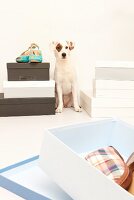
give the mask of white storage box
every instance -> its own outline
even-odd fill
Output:
[[[133,77],[134,71],[134,62],[116,61],[98,61],[96,62],[95,73],[95,79],[99,79],[103,80],[101,79],[118,80],[134,80],[134,75]]]
[[[119,98],[123,98],[125,99],[130,98],[134,100],[134,81],[124,81],[108,80],[95,80],[94,87],[94,97],[98,97]]]
[[[45,131],[45,136],[41,151],[40,158],[40,167],[62,188],[75,200],[117,200],[134,200],[134,196],[133,196],[114,182],[109,179],[102,173],[92,166],[89,166],[88,162],[84,159],[81,155],[92,151],[101,147],[112,145],[118,150],[126,160],[134,150],[134,127],[120,121],[112,119],[108,119],[110,120],[105,120],[72,125],[53,129],[49,129]]]
[[[113,90],[134,90],[134,81],[126,81],[110,80],[95,80],[94,88],[97,90],[99,89],[100,90],[108,90],[106,89]]]
[[[111,98],[129,98],[133,99],[134,102],[134,90],[113,90],[107,89],[105,90],[96,90],[96,92],[94,94],[95,97],[100,97],[109,98],[113,99]]]
[[[0,187],[2,187],[6,189],[27,200],[72,200],[60,187],[53,182],[51,180],[39,167],[38,164],[38,156],[36,156],[31,158],[7,167],[3,169],[0,169]]]
[[[94,118],[101,117],[105,118],[110,117],[134,117],[134,99],[132,98],[121,98],[101,97],[97,97],[95,98],[91,96],[89,92],[81,91],[80,94],[80,99],[82,108],[92,117],[96,117]]]
[[[4,98],[19,98],[36,97],[54,97],[55,95],[55,81],[51,80],[49,81],[4,81],[3,86],[4,94]]]

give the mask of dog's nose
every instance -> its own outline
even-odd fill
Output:
[[[65,58],[66,57],[66,53],[62,53],[62,57]]]

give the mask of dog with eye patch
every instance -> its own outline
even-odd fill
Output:
[[[57,113],[61,113],[63,109],[63,107],[69,107],[73,106],[76,112],[80,112],[81,110],[81,109],[78,102],[78,95],[77,82],[76,73],[73,64],[71,60],[71,52],[74,48],[74,46],[73,42],[65,41],[67,42],[53,42],[52,44],[54,52],[56,59],[55,69],[54,73],[54,77],[56,85],[56,104],[57,106],[56,111]]]

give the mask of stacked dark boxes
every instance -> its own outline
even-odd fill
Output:
[[[39,115],[50,115],[55,114],[55,97],[54,95],[49,97],[41,97],[15,98],[5,98],[1,93],[0,98],[0,116],[20,116]],[[20,82],[17,81],[27,81],[28,84],[30,82],[29,81],[38,83],[38,81],[48,82],[49,81],[49,73],[50,63],[7,63],[7,66],[8,80],[11,84],[13,80],[14,81],[19,84]]]

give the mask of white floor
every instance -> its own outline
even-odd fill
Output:
[[[44,129],[47,128],[54,127],[66,124],[69,124],[83,122],[91,120],[90,118],[84,110],[80,113],[74,112],[74,110],[72,109],[64,109],[63,113],[54,115],[44,116],[37,116],[15,117],[6,117],[0,118],[0,169],[20,161],[39,154],[41,145],[42,143],[44,133]],[[23,198],[21,198],[1,188],[0,189],[0,199],[3,200],[19,200]]]
[[[54,115],[44,116],[37,116],[15,117],[6,117],[0,118],[0,169],[20,161],[31,157],[39,154],[40,153],[40,149],[42,142],[45,128],[49,128],[66,124],[78,123],[80,122],[91,121],[91,119],[88,114],[84,111],[80,113],[74,112],[74,110],[72,109],[64,109],[63,113]],[[2,188],[0,188],[0,200],[18,200],[23,199],[13,194]],[[129,118],[131,119],[122,119],[132,124],[134,124],[134,118]]]

